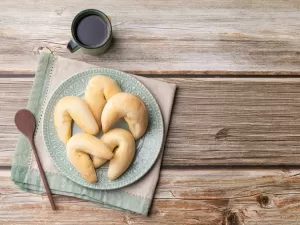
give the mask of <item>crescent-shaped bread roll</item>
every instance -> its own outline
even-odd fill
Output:
[[[77,125],[85,132],[89,134],[96,134],[100,131],[97,123],[93,115],[88,106],[83,99],[75,96],[66,96],[59,100],[55,107],[54,114],[54,122],[57,134],[60,140],[66,145],[71,136],[72,120],[74,120]]]
[[[117,128],[111,130],[103,135],[100,140],[112,150],[114,151],[114,157],[110,160],[109,164],[108,173],[108,177],[110,180],[114,180],[121,176],[125,172],[132,162],[135,154],[135,142],[134,138],[131,133],[123,129]],[[95,168],[97,168],[104,164],[106,161],[105,159],[97,157],[93,157],[93,163]]]
[[[108,101],[103,110],[101,119],[103,132],[105,133],[120,119],[124,117],[125,120],[128,124],[130,130],[135,139],[139,139],[142,135],[143,136],[147,128],[148,124],[148,113],[146,107],[144,103],[138,96],[131,94],[122,92],[115,95]]]
[[[98,124],[99,128],[101,128],[101,115],[104,107],[107,101],[108,100],[114,95],[118,93],[123,92],[122,91],[117,83],[112,79],[106,76],[103,76],[99,75],[92,78],[91,78],[86,89],[85,94],[85,100],[92,112],[96,121]]]
[[[95,183],[97,180],[97,178],[94,166],[89,154],[95,157],[100,158],[107,160],[112,159],[113,155],[112,151],[101,141],[97,138],[92,135],[87,134],[83,133],[79,133],[71,137],[66,146],[68,159],[75,168],[82,176],[87,182],[91,183]]]

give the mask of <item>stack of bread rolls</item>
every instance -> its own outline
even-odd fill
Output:
[[[145,134],[148,124],[148,114],[147,109],[143,101],[137,96],[133,94],[122,92],[118,84],[112,79],[106,76],[98,75],[90,79],[85,92],[85,100],[75,96],[66,96],[59,100],[54,111],[54,121],[57,134],[66,147],[68,159],[75,168],[88,183],[97,183],[97,177],[95,169],[100,167],[110,159],[107,177],[111,180],[118,179],[128,168],[131,164],[135,154],[135,141]],[[114,124],[122,118],[127,122],[130,132],[121,128],[111,129]],[[84,133],[80,133],[72,136],[72,126],[73,120]],[[102,129],[104,134],[99,140],[95,135],[99,133]]]

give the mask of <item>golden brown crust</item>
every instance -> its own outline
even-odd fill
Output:
[[[103,135],[100,139],[106,146],[114,152],[113,158],[109,161],[108,177],[110,180],[114,180],[121,176],[128,168],[131,164],[135,154],[135,142],[134,138],[131,133],[123,129],[117,128],[111,130]],[[93,163],[96,169],[97,168],[104,164],[107,161],[98,157],[93,157]]]
[[[144,103],[138,96],[131,94],[122,92],[115,95],[108,101],[103,110],[101,119],[103,132],[108,132],[111,127],[120,119],[124,117],[125,120],[128,124],[130,130],[135,139],[139,139],[146,131],[148,124],[148,114],[147,109]]]
[[[89,134],[96,134],[100,131],[97,123],[93,116],[93,115],[85,101],[78,97],[74,96],[67,96],[59,100],[59,101],[56,105],[54,112],[54,121],[57,134],[60,140],[66,145],[71,136],[71,131],[72,123],[73,119],[77,125],[85,132]]]
[[[103,109],[107,101],[108,100],[114,95],[118,93],[123,92],[122,91],[117,83],[112,79],[106,76],[99,75],[92,78],[91,78],[86,89],[85,94],[85,100],[92,112],[100,129],[101,129],[101,117]]]
[[[73,136],[68,142],[66,147],[67,149],[67,154],[68,158],[71,163],[75,168],[83,177],[86,180],[90,183],[94,183],[97,182],[97,178],[94,166],[92,161],[90,158],[89,154],[94,157],[101,158],[107,160],[112,159],[113,155],[112,151],[101,141],[97,138],[92,135],[87,134],[83,133],[80,133]]]

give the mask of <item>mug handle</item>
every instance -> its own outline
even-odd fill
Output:
[[[68,50],[72,53],[78,50],[80,47],[75,41],[72,40],[71,39],[67,45]]]

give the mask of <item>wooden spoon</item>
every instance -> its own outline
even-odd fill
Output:
[[[51,191],[48,184],[43,168],[39,159],[38,153],[35,146],[34,141],[34,136],[36,124],[35,117],[29,110],[23,109],[17,112],[15,116],[15,123],[19,131],[25,135],[29,141],[33,150],[39,170],[43,183],[49,199],[51,206],[53,210],[56,210],[56,207],[52,197]]]

